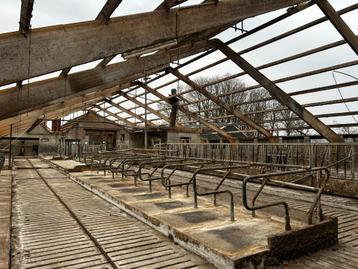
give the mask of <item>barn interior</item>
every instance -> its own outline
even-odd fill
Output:
[[[92,0],[85,5],[82,1],[5,0],[0,7],[0,268],[298,268],[357,268],[358,256],[358,165],[358,38],[358,4],[356,0],[262,0],[152,0],[148,1]]]

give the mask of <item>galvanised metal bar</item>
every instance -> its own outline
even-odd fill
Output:
[[[243,205],[246,209],[251,211],[256,210],[282,205],[284,207],[285,213],[285,230],[288,231],[292,229],[290,223],[289,208],[287,203],[283,201],[270,203],[264,205],[256,206],[251,206],[248,204],[247,193],[247,183],[254,179],[261,179],[270,177],[275,176],[280,176],[307,172],[307,170],[297,170],[295,171],[291,171],[276,173],[265,174],[250,176],[245,177],[245,178],[242,183],[242,199]],[[259,190],[261,191],[263,188],[262,186]]]
[[[144,161],[140,163],[139,162],[139,166],[137,174],[137,178],[142,181],[146,182],[147,180],[149,183],[149,192],[152,192],[152,182],[156,180],[162,180],[162,177],[156,176],[158,177],[153,177],[154,173],[161,167],[165,166],[169,163],[177,163],[181,164],[187,159],[179,158],[174,158],[174,160],[172,156],[172,158],[168,160],[167,158],[162,160],[148,161]],[[149,172],[143,172],[143,170],[148,166],[149,166],[154,169]],[[145,179],[144,176],[148,176]]]
[[[219,191],[219,189],[222,184],[225,180],[231,171],[233,169],[247,167],[247,165],[237,165],[229,166],[225,165],[223,166],[215,167],[203,168],[199,168],[193,173],[192,180],[193,189],[194,203],[194,208],[198,208],[198,196],[203,196],[214,195],[215,199],[215,205],[216,203],[216,196],[219,194],[225,194],[229,195],[230,205],[230,217],[231,221],[235,221],[234,210],[234,197],[233,193],[229,190],[225,190]],[[224,175],[214,191],[200,192],[198,191],[197,182],[197,174],[205,172],[214,171],[217,170],[227,170],[226,174]]]
[[[200,159],[193,161],[193,159],[188,160],[187,158],[188,162],[187,163],[177,164],[168,164],[164,166],[161,170],[161,181],[162,185],[168,192],[168,197],[171,198],[172,191],[172,187],[177,187],[186,186],[187,188],[186,192],[186,196],[189,197],[189,191],[188,186],[191,184],[192,180],[186,183],[176,183],[172,184],[171,182],[171,178],[175,172],[176,171],[181,168],[182,169],[185,167],[193,167],[197,166],[201,167],[207,165],[211,165],[215,162],[211,160],[200,160]],[[167,175],[165,177],[165,170],[167,169],[171,169],[171,172]]]
[[[122,179],[124,178],[125,172],[133,172],[133,169],[129,169],[129,167],[125,167],[126,164],[130,165],[132,161],[134,165],[135,164],[141,161],[147,161],[150,159],[156,159],[158,160],[163,158],[158,156],[154,157],[139,155],[135,155],[131,156],[125,156],[125,158],[121,158],[119,163],[117,165],[113,164],[112,169],[111,167],[112,179],[114,179],[114,174],[122,173],[121,174]],[[136,183],[136,178],[134,182]]]
[[[331,177],[340,178],[354,181],[358,164],[358,159],[354,157],[344,162],[333,167],[329,165],[357,152],[358,152],[358,143],[275,143],[249,143],[227,144],[228,143],[218,144],[195,143],[187,144],[173,144],[161,144],[160,153],[166,156],[179,156],[185,158],[190,148],[192,158],[209,160],[214,159],[220,161],[231,162],[243,164],[250,164],[255,163],[260,167],[277,165],[276,167],[282,166],[282,169],[307,169],[308,167],[329,166],[330,171]]]

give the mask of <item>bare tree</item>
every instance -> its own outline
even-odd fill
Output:
[[[195,80],[196,83],[203,87],[208,91],[221,99],[227,105],[233,106],[238,110],[249,117],[258,124],[269,129],[286,129],[285,135],[300,134],[306,135],[310,130],[301,128],[307,125],[301,120],[290,110],[281,110],[282,106],[277,100],[273,99],[267,90],[262,88],[251,90],[246,90],[247,86],[239,79],[224,80],[229,74],[223,76],[205,77],[201,77]],[[203,95],[195,90],[188,92],[191,88],[186,85],[180,85],[178,92],[183,93],[181,96],[181,105],[186,105],[191,111],[200,113],[201,117],[212,120],[218,125],[233,124],[242,129],[249,128],[241,122],[238,118],[228,114],[224,108],[218,106],[213,102],[204,97]],[[159,103],[158,109],[166,108],[165,114],[170,115],[170,106],[167,104]],[[189,120],[186,115],[180,113],[178,117],[178,121],[185,122]],[[276,135],[284,134],[284,132],[277,131]],[[271,112],[266,112],[268,110]]]

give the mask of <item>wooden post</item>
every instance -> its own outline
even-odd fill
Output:
[[[8,165],[9,170],[13,169],[12,168],[12,142],[13,130],[13,126],[11,123],[10,128],[10,135],[9,150]]]
[[[146,150],[148,148],[148,144],[147,129],[147,104],[148,106],[147,101],[147,92],[145,88],[144,87],[145,95],[145,108],[144,106],[145,112],[145,119],[144,123],[145,121],[144,136],[144,146]]]

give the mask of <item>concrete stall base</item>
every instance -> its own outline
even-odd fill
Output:
[[[248,211],[236,204],[235,211],[235,221],[231,223],[228,208],[222,205],[216,206],[208,199],[199,199],[199,208],[193,208],[192,197],[186,197],[182,189],[175,189],[171,200],[161,186],[155,183],[152,194],[148,192],[148,187],[146,183],[140,182],[136,188],[131,177],[121,180],[121,176],[116,176],[113,180],[111,175],[105,176],[94,171],[72,172],[79,163],[73,161],[57,160],[51,162],[54,166],[70,175],[71,179],[115,205],[170,238],[175,242],[187,249],[203,257],[218,268],[262,268],[277,265],[284,261],[337,243],[338,232],[336,219],[327,219],[322,222],[309,226],[296,220],[291,223],[293,230],[285,233],[283,218],[262,213],[253,218],[250,211]]]

